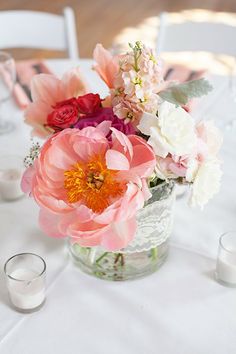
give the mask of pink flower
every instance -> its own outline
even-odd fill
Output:
[[[101,108],[98,110],[93,114],[88,115],[83,118],[81,118],[75,126],[75,128],[81,129],[86,127],[91,126],[95,127],[104,121],[108,121],[111,122],[111,127],[113,127],[120,131],[126,135],[128,135],[135,134],[135,130],[132,124],[132,123],[125,124],[125,122],[117,117],[113,112],[112,108],[106,107],[108,108]],[[111,136],[111,131],[109,131],[107,138]]]
[[[97,45],[94,52],[94,58],[98,65],[94,68],[110,89],[111,97],[111,105],[113,106],[114,112],[118,117],[128,122],[132,121],[136,125],[137,125],[143,112],[146,112],[156,114],[159,104],[159,100],[157,94],[167,85],[163,83],[160,61],[156,59],[152,50],[146,47],[140,42],[136,42],[134,46],[131,45],[131,51],[125,54],[114,57],[100,45]]]
[[[117,57],[113,57],[110,52],[105,49],[104,48],[101,44],[97,44],[94,50],[93,56],[95,61],[96,61],[97,65],[94,66],[94,68],[109,88],[113,88],[114,86],[114,82],[115,78],[118,73],[119,70],[118,59]]]
[[[66,129],[48,139],[43,146],[40,154],[33,167],[27,170],[23,178],[22,185],[26,192],[31,193],[41,209],[39,218],[41,227],[48,235],[56,237],[70,236],[82,246],[95,246],[100,245],[109,250],[117,250],[126,246],[134,238],[136,230],[136,211],[143,207],[144,203],[150,196],[147,186],[146,179],[152,174],[155,164],[155,157],[153,151],[142,138],[134,135],[127,136],[112,127],[113,137],[112,142],[108,141],[106,137],[111,123],[106,121],[95,127],[88,127],[81,130],[77,129]]]
[[[203,145],[204,143],[205,147],[205,155],[208,155],[212,157],[217,155],[222,144],[223,139],[221,134],[218,128],[215,126],[213,121],[200,121],[196,126],[197,133],[199,140],[201,140],[200,144],[201,146],[201,150],[203,150],[202,144]]]
[[[86,91],[86,87],[81,78],[80,70],[77,68],[67,72],[60,81],[56,76],[47,74],[40,74],[33,77],[31,84],[31,89],[33,102],[29,104],[25,112],[25,122],[29,124],[33,127],[33,134],[41,137],[45,137],[51,134],[54,130],[48,126],[47,116],[54,111],[53,107],[58,103],[79,95],[83,95]]]
[[[186,175],[189,160],[189,156],[181,156],[183,157],[176,156],[169,154],[167,157],[163,158],[158,156],[156,157],[157,161],[156,170],[157,175],[160,179],[167,180],[173,178],[175,179],[181,177],[185,177]]]
[[[112,101],[113,109],[114,112],[118,118],[123,120],[126,124],[130,122],[131,122],[137,126],[141,117],[142,113],[139,109],[139,104],[136,102],[129,101],[128,98],[123,96],[124,95],[121,95],[113,97]]]
[[[186,175],[187,182],[193,182],[197,176],[198,172],[201,168],[202,165],[209,166],[208,162],[213,161],[215,166],[215,161],[220,162],[217,155],[222,144],[223,139],[219,129],[215,126],[213,121],[201,121],[196,124],[196,132],[197,138],[195,147],[192,156],[189,157],[188,167]]]

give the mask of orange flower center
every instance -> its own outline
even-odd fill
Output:
[[[115,198],[124,193],[124,185],[117,181],[116,178],[117,171],[109,170],[106,166],[104,158],[96,155],[88,163],[78,162],[72,166],[71,170],[64,171],[65,180],[64,181],[64,186],[66,190],[69,203],[74,203],[81,201],[89,208],[98,213],[101,212],[113,202]]]

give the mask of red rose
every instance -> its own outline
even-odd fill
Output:
[[[72,98],[67,100],[59,102],[54,106],[53,105],[54,110],[49,114],[47,118],[47,122],[48,126],[49,126],[55,129],[55,130],[68,128],[73,126],[78,120],[78,112],[79,112],[76,98]]]
[[[90,93],[85,95],[77,97],[78,108],[79,106],[79,112],[83,114],[91,114],[96,112],[101,106],[101,99],[99,95],[100,94],[96,94]]]

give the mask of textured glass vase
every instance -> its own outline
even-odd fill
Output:
[[[100,247],[82,247],[68,239],[69,251],[75,263],[85,272],[100,278],[111,280],[123,280],[132,279],[144,276],[154,272],[163,264],[167,257],[168,253],[168,240],[172,230],[173,218],[173,206],[175,198],[173,182],[168,183],[164,182],[151,189],[152,196],[143,208],[138,212],[137,219],[138,225],[136,234],[134,239],[127,247],[115,252],[108,252]]]

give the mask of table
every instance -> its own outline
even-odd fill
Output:
[[[147,354],[236,354],[236,289],[223,287],[214,280],[215,261],[219,235],[228,230],[236,228],[236,190],[235,186],[236,168],[236,143],[235,132],[227,130],[222,153],[224,175],[221,191],[207,206],[203,212],[197,209],[189,209],[186,198],[176,201],[175,222],[168,261],[159,271],[146,278],[133,281],[116,283],[99,280],[84,274],[71,263],[63,240],[49,238],[40,231],[37,224],[38,208],[32,200],[26,198],[10,203],[0,202],[0,354],[7,354]],[[3,264],[9,256],[24,251],[37,253],[44,257],[47,263],[48,290],[46,304],[39,312],[32,314],[19,314],[9,307],[3,272]],[[211,77],[215,90],[206,98],[202,98],[193,114],[197,119],[215,116],[218,122],[235,109],[227,94],[228,82],[226,77]],[[13,133],[0,137],[0,153],[16,153],[24,156],[30,144],[29,134],[30,128],[23,123],[22,114],[12,102],[9,110],[17,128]],[[105,95],[107,90],[95,73],[90,70],[91,60],[81,60],[79,63],[86,79],[90,82],[92,91]],[[66,60],[47,61],[51,69],[59,74],[76,64]]]

